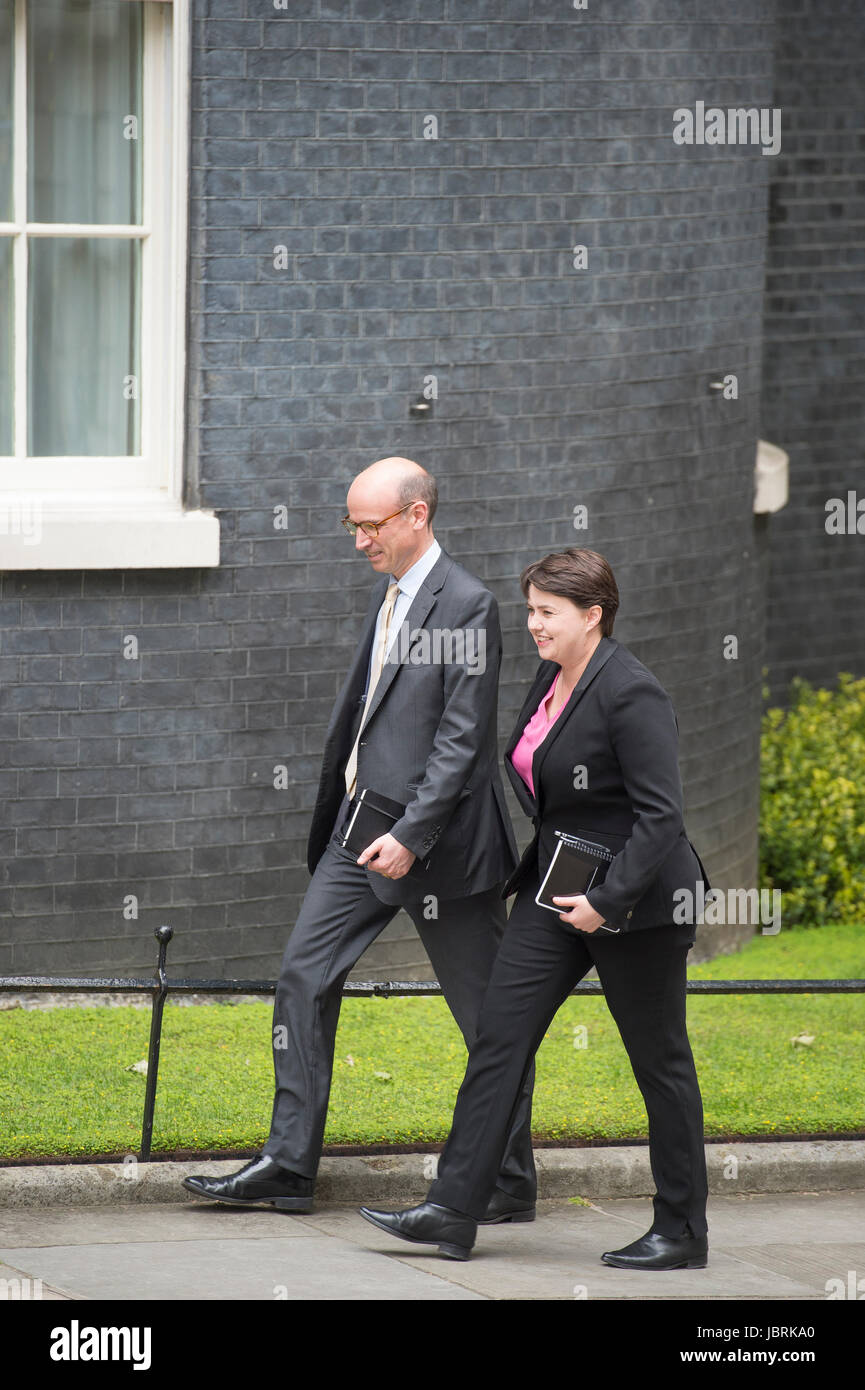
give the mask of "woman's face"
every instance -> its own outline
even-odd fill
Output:
[[[599,604],[584,609],[568,598],[540,590],[530,583],[527,598],[528,628],[537,645],[539,656],[563,666],[576,663],[591,650],[599,633],[599,626],[602,610]]]

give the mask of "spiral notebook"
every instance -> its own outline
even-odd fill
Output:
[[[560,914],[569,910],[566,906],[552,902],[553,896],[571,896],[587,893],[597,880],[599,873],[611,863],[614,856],[606,847],[557,829],[558,843],[548,870],[535,898],[537,905]],[[621,929],[602,924],[599,929],[612,934],[619,934]]]

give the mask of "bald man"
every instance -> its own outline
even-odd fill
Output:
[[[496,600],[486,587],[442,550],[432,531],[438,493],[434,478],[414,461],[394,456],[377,461],[355,478],[348,492],[344,526],[377,576],[353,661],[330,718],[308,844],[308,865],[312,878],[283,957],[273,1016],[275,1089],[270,1134],[261,1154],[234,1174],[218,1178],[188,1177],[183,1186],[202,1196],[233,1205],[270,1205],[287,1212],[311,1212],[326,1119],[342,987],[352,967],[402,906],[414,923],[467,1047],[471,1044],[506,915],[500,889],[519,859],[498,768],[496,721],[501,638]],[[512,1117],[509,1141],[485,1223],[534,1219],[536,1184],[530,1129],[533,1068]],[[401,811],[388,830],[376,834],[358,855],[343,843],[362,791],[387,798]]]

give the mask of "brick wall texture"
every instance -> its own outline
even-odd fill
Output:
[[[865,534],[826,534],[826,502],[832,498],[865,499],[865,287],[865,7],[856,0],[779,0],[775,68],[775,104],[784,107],[786,126],[781,153],[770,161],[770,219],[764,323],[763,376],[763,435],[790,453],[790,502],[770,523],[771,574],[768,595],[768,660],[773,700],[782,703],[795,674],[822,686],[833,686],[839,669],[865,676],[865,628],[856,620],[865,586]]]
[[[215,570],[3,574],[0,727],[3,799],[0,972],[149,972],[159,922],[175,927],[170,959],[175,972],[247,977],[274,975],[306,883],[305,843],[327,716],[354,647],[372,576],[339,525],[351,476],[381,455],[408,454],[439,477],[438,539],[499,596],[505,644],[499,723],[504,740],[535,667],[517,576],[528,560],[575,543],[601,550],[613,563],[623,600],[615,632],[669,688],[678,712],[688,828],[718,886],[756,883],[759,734],[770,538],[779,521],[752,517],[754,446],[759,433],[784,445],[780,396],[790,420],[785,361],[831,374],[828,338],[841,314],[855,343],[854,306],[842,307],[855,246],[820,200],[852,198],[853,133],[810,111],[819,91],[832,104],[831,64],[854,70],[824,5],[807,11],[828,66],[776,25],[769,0],[643,0],[576,11],[560,0],[350,0],[277,10],[270,0],[194,0],[187,425],[188,496],[221,516],[222,564]],[[809,74],[808,114],[789,114],[792,154],[765,158],[758,147],[674,145],[672,111],[695,104],[772,107],[774,53],[794,109],[799,68]],[[428,973],[413,931],[400,915],[354,973],[399,978]],[[841,466],[853,443],[838,379],[826,397],[812,386],[796,440],[811,441],[831,402]],[[760,409],[767,245],[772,248],[766,330],[783,341],[770,363],[769,423]],[[430,419],[408,413],[431,375],[439,390]],[[770,179],[790,217],[768,233]],[[822,248],[819,270],[796,257],[813,234]],[[735,400],[708,387],[729,373],[739,381]],[[122,637],[133,632],[141,645],[137,663],[122,658]],[[784,324],[787,283],[799,306],[793,330]],[[814,336],[818,283],[831,301]],[[138,918],[123,918],[126,895],[139,898]],[[574,267],[574,246],[586,246],[586,268]],[[273,787],[276,766],[287,768],[287,787]]]

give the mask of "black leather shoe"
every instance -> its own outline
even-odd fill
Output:
[[[456,1260],[467,1260],[475,1240],[477,1223],[474,1219],[448,1208],[427,1202],[413,1208],[396,1212],[379,1211],[361,1207],[360,1212],[363,1217],[380,1229],[410,1242],[436,1245],[443,1256]]]
[[[478,1224],[494,1224],[510,1222],[526,1222],[535,1220],[536,1212],[535,1202],[514,1197],[500,1188],[496,1188],[489,1202],[484,1215]]]
[[[270,1156],[259,1155],[236,1173],[222,1177],[194,1175],[183,1179],[183,1186],[197,1195],[231,1205],[248,1206],[264,1204],[271,1205],[279,1210],[306,1213],[312,1212],[314,1180],[296,1174],[282,1167]]]
[[[687,1268],[703,1268],[707,1266],[708,1244],[707,1235],[697,1236],[688,1235],[673,1238],[651,1231],[636,1241],[617,1251],[605,1252],[601,1258],[603,1263],[621,1268],[665,1270]]]

